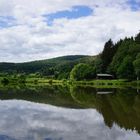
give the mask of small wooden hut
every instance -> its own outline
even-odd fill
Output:
[[[113,75],[109,74],[97,74],[96,79],[102,79],[106,80],[107,79],[113,79],[115,77]]]

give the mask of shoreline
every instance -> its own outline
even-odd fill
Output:
[[[5,85],[11,84],[15,84],[19,85],[17,84],[33,85],[47,85],[45,84],[54,85],[68,85],[85,86],[89,86],[106,88],[119,87],[117,88],[122,87],[132,87],[139,88],[140,90],[140,80],[138,81],[130,81],[123,79],[107,80],[92,80],[88,81],[86,80],[80,81],[64,80],[47,79],[45,78],[26,78],[25,81],[17,78],[15,79],[14,79],[7,77],[0,77],[0,84],[3,85],[5,84],[1,82],[3,78],[7,78],[9,81]]]

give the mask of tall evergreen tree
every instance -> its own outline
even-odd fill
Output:
[[[107,70],[107,68],[111,62],[115,52],[114,45],[111,39],[107,42],[106,41],[102,54],[101,53],[102,64],[103,62],[102,67],[102,71],[104,74]]]
[[[135,38],[136,43],[140,44],[140,34],[139,32]]]

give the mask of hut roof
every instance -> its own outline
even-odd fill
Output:
[[[106,77],[112,77],[114,75],[108,74],[97,74],[97,76]]]

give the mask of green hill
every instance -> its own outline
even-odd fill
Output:
[[[74,66],[75,65],[79,63],[93,63],[93,61],[95,57],[82,55],[69,55],[71,56],[66,56],[58,57],[50,59],[36,61],[20,63],[0,63],[0,73],[6,73],[10,74],[24,73],[29,74],[34,73],[38,73],[44,76],[54,76],[58,78],[59,79],[63,78],[67,78],[70,72]]]

